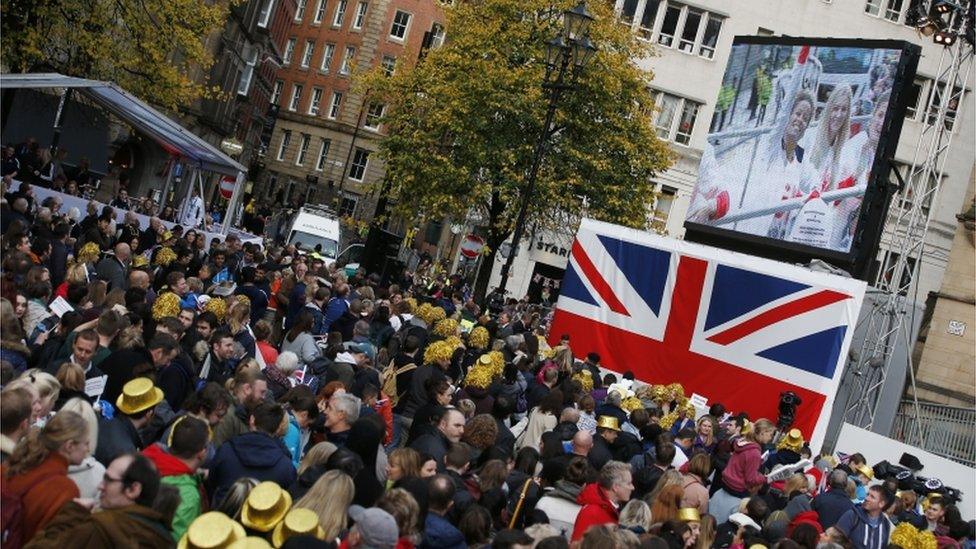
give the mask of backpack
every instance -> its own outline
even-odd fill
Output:
[[[381,372],[381,389],[390,401],[392,407],[396,407],[399,401],[406,393],[402,394],[397,393],[396,379],[398,375],[416,369],[417,365],[411,362],[397,369],[395,363],[392,359],[388,366]]]
[[[36,486],[49,478],[56,476],[56,472],[48,475],[44,475],[36,479],[22,490],[18,492],[13,491],[5,485],[0,489],[0,526],[2,526],[2,537],[0,541],[5,548],[19,549],[24,543],[23,534],[23,497]]]

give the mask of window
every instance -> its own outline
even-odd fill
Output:
[[[930,98],[929,109],[926,120],[927,124],[934,124],[938,116],[939,110],[944,100],[948,102],[946,115],[944,124],[946,129],[950,131],[953,129],[959,103],[961,102],[962,98],[959,87],[954,88],[950,97],[943,82],[936,83],[932,82],[929,86],[930,90]]]
[[[304,17],[307,5],[307,0],[298,0],[294,20],[295,23],[300,23]]]
[[[303,90],[303,86],[299,84],[294,84],[291,98],[289,106],[289,111],[296,111],[299,106]]]
[[[443,45],[446,35],[444,26],[438,23],[433,23],[430,33],[430,38],[429,49],[435,49],[440,47]]]
[[[305,48],[301,63],[301,68],[307,69],[311,62],[312,58],[314,54],[314,48],[315,44],[313,40],[306,40]]]
[[[308,150],[311,137],[307,134],[301,134],[301,138],[300,145],[298,152],[296,156],[296,160],[295,164],[298,166],[303,166]]]
[[[282,138],[280,143],[278,152],[277,156],[277,160],[280,161],[284,160],[286,150],[289,144],[291,136],[291,130],[284,130],[282,134]]]
[[[246,96],[248,95],[250,86],[253,76],[258,57],[258,52],[257,48],[247,48],[244,59],[245,63],[245,66],[241,74],[237,92],[239,95]]]
[[[658,109],[654,121],[658,137],[667,140],[684,145],[689,145],[699,111],[702,105],[694,101],[660,91],[655,97],[655,104]]]
[[[669,3],[664,14],[664,18],[657,42],[666,47],[672,47],[674,39],[681,13],[681,6]]]
[[[360,29],[363,27],[368,7],[368,3],[364,1],[360,1],[357,5],[356,15],[355,16],[352,27],[354,29]]]
[[[722,19],[709,13],[702,36],[701,42],[698,51],[698,55],[705,58],[710,59],[714,58],[715,49],[722,26]]]
[[[324,17],[327,7],[327,0],[318,0],[318,1],[315,13],[313,17],[313,24],[320,24]]]
[[[339,73],[342,75],[348,75],[351,70],[351,64],[355,55],[356,49],[352,46],[346,46]]]
[[[685,100],[683,106],[681,115],[674,139],[675,142],[685,145],[689,145],[691,137],[691,133],[694,127],[700,105],[692,101]]]
[[[350,217],[354,215],[357,204],[357,198],[348,196],[343,196],[339,206],[338,215],[341,217]]]
[[[271,101],[272,104],[277,105],[279,104],[280,98],[282,93],[284,82],[281,80],[277,80],[274,85]]]
[[[343,96],[342,92],[334,91],[332,97],[328,118],[333,119],[337,119],[340,113],[341,104]]]
[[[905,115],[908,120],[917,120],[919,112],[925,108],[918,104],[923,96],[923,91],[926,87],[927,79],[921,78],[915,78],[906,95],[906,110]]]
[[[375,131],[379,129],[381,119],[384,113],[385,105],[377,103],[371,103],[367,110],[364,123],[364,127]]]
[[[655,220],[664,223],[667,221],[676,195],[676,189],[663,185],[656,199],[654,213]]]
[[[263,6],[259,14],[257,25],[262,28],[266,28],[270,21],[271,16],[275,2],[275,0],[268,0]]]
[[[397,10],[394,17],[390,32],[390,37],[399,40],[405,40],[408,30],[411,14],[400,10]]]
[[[315,170],[322,171],[324,167],[330,147],[331,142],[327,139],[322,139],[319,155],[316,164]]]
[[[679,50],[687,53],[693,53],[698,32],[702,19],[702,11],[695,9],[688,9],[686,15],[685,21],[678,47]]]
[[[625,25],[629,26],[633,23],[638,3],[638,0],[624,0],[620,15],[620,21]]]
[[[288,40],[283,57],[283,65],[290,65],[293,56],[297,40],[294,36]]]
[[[316,117],[319,113],[319,108],[323,92],[322,88],[313,88],[313,94],[309,105],[308,114]]]
[[[344,19],[344,15],[347,3],[347,0],[339,0],[336,9],[333,22],[333,26],[341,26]]]
[[[660,3],[660,0],[647,0],[643,14],[641,16],[638,32],[639,37],[650,41],[655,21]]]
[[[335,44],[327,44],[324,46],[324,50],[320,68],[321,71],[326,73],[330,71],[331,66],[335,51]]]
[[[889,21],[896,22],[900,22],[904,6],[904,0],[867,0],[865,6],[865,13],[875,17],[883,18]]]
[[[357,147],[349,170],[349,177],[353,180],[358,181],[362,181],[364,177],[368,162],[370,151],[363,149]]]
[[[395,71],[396,62],[396,58],[392,56],[384,55],[381,62],[384,72],[386,76],[392,76]]]

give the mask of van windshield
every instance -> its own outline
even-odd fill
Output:
[[[293,231],[289,240],[289,244],[300,244],[302,249],[308,251],[312,250],[317,246],[321,246],[320,254],[330,258],[335,258],[337,253],[338,243],[334,240],[319,236],[314,235],[300,231]]]

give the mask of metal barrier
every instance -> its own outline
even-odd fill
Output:
[[[910,400],[903,400],[900,404],[892,430],[892,437],[930,452],[972,467],[976,464],[976,409],[918,402],[918,418],[915,417],[915,404]]]

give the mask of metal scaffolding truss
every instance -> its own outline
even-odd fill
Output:
[[[918,274],[925,252],[925,240],[943,178],[952,140],[955,111],[960,104],[973,70],[974,48],[960,36],[954,44],[942,50],[936,78],[923,113],[923,129],[919,137],[912,164],[900,195],[909,199],[893,201],[887,221],[890,239],[884,248],[875,285],[883,299],[877,300],[868,317],[864,340],[858,352],[852,374],[852,389],[844,413],[844,421],[868,429],[872,429],[896,345],[902,345],[907,350],[908,370],[916,418],[919,412],[915,388],[915,380],[911,349],[914,311],[918,298]],[[908,443],[924,444],[920,431],[905,433]],[[964,2],[962,8],[955,16],[961,19],[955,24],[964,23],[970,2]]]

